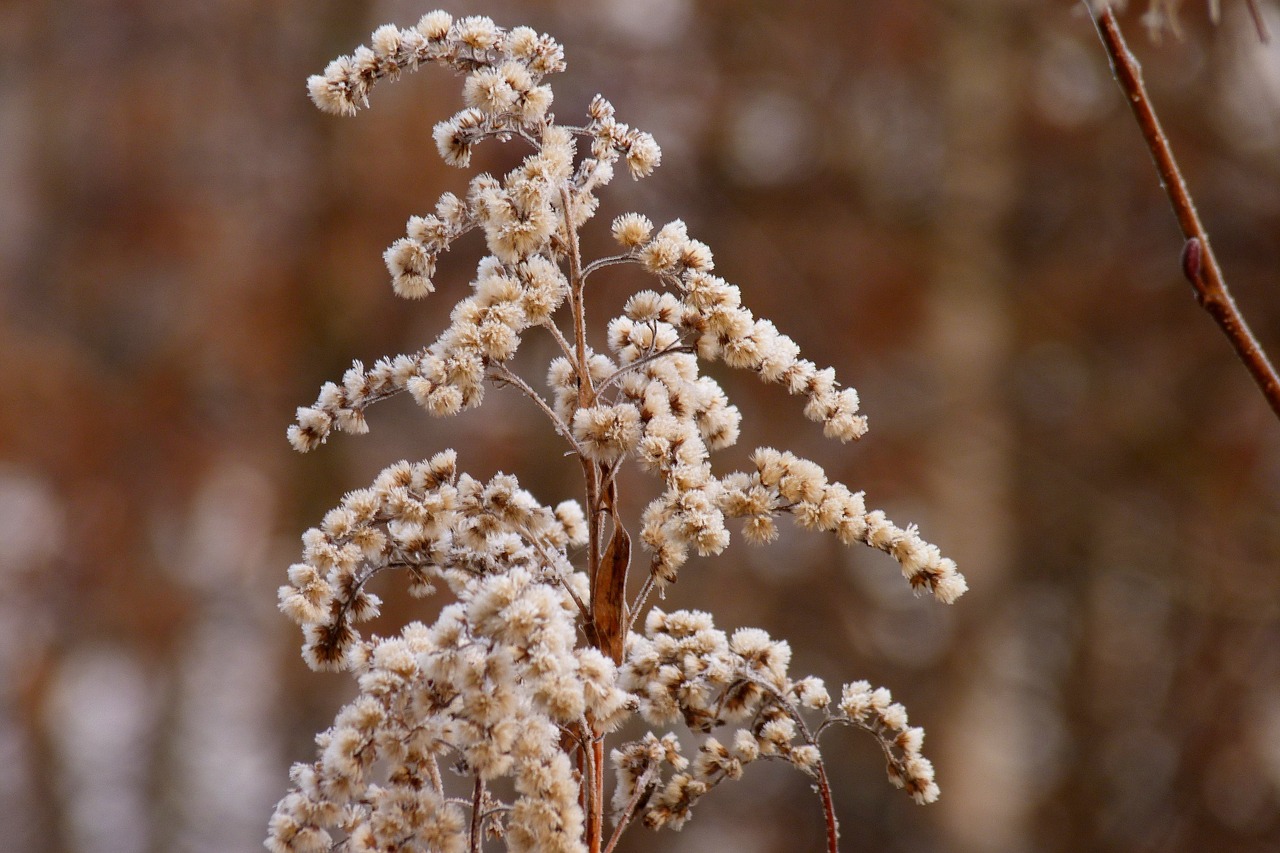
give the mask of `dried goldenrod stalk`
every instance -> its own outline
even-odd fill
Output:
[[[429,295],[439,254],[471,229],[483,232],[488,251],[444,332],[422,351],[353,367],[299,412],[288,438],[302,452],[318,447],[336,430],[363,434],[367,406],[404,390],[435,417],[481,405],[487,384],[517,386],[546,417],[584,470],[584,500],[545,506],[504,473],[485,483],[459,472],[453,450],[387,468],[369,488],[353,492],[303,537],[304,555],[280,590],[280,608],[303,628],[303,657],[313,669],[348,670],[356,676],[360,693],[317,740],[319,759],[293,767],[293,790],[276,808],[266,846],[275,851],[478,850],[485,838],[501,838],[512,850],[609,850],[635,818],[653,828],[682,825],[698,798],[757,759],[785,760],[817,781],[832,851],[838,834],[818,738],[831,725],[849,725],[871,731],[886,752],[890,779],[922,803],[937,799],[932,767],[919,753],[923,736],[885,691],[851,683],[834,704],[820,679],[788,676],[789,647],[752,628],[724,634],[706,613],[647,611],[641,632],[633,631],[653,587],[673,582],[690,553],[717,555],[729,545],[728,519],[740,519],[749,544],[772,541],[778,514],[791,514],[799,525],[882,550],[897,560],[911,586],[949,604],[967,588],[955,565],[909,527],[898,527],[811,461],[773,448],[756,449],[752,470],[716,475],[710,454],[737,442],[741,415],[715,380],[699,372],[700,361],[723,361],[803,398],[805,415],[843,443],[866,433],[856,393],[802,355],[797,343],[744,306],[739,288],[714,274],[712,253],[677,220],[658,229],[639,213],[620,215],[611,227],[619,252],[585,263],[577,239],[618,165],[639,179],[657,167],[662,153],[651,136],[618,121],[608,100],[596,96],[581,127],[555,124],[546,76],[565,67],[560,45],[528,28],[502,29],[487,18],[432,12],[412,28],[380,27],[366,46],[309,80],[310,96],[323,111],[353,115],[378,81],[435,61],[464,74],[465,109],[435,127],[434,141],[446,163],[465,168],[475,145],[490,137],[527,143],[532,152],[509,175],[474,177],[464,199],[447,193],[384,256],[396,293],[411,300]],[[425,597],[444,584],[453,598],[430,626],[414,622],[390,638],[364,638],[356,625],[377,615],[381,602],[364,588],[372,576],[392,568],[407,576],[409,594]],[[637,292],[607,325],[608,355],[587,346],[586,278],[618,263],[635,265],[655,276],[657,289]],[[633,460],[664,485],[635,526],[646,579],[628,601],[633,542],[618,502],[618,471]],[[673,733],[654,733],[614,747],[613,827],[606,848],[605,738],[636,713],[659,729],[675,722],[707,736],[690,763]],[[545,397],[509,366],[526,332],[550,334],[561,352],[547,367]],[[739,726],[727,746],[709,734],[728,723]]]

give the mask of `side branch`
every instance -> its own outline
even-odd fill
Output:
[[[623,833],[633,819],[642,799],[652,794],[657,774],[654,767],[648,767],[636,782],[635,789],[624,810],[618,818],[612,835],[603,853],[613,853]]]
[[[1114,74],[1134,113],[1186,241],[1183,253],[1183,268],[1199,303],[1222,329],[1275,413],[1280,419],[1280,377],[1252,333],[1230,294],[1193,201],[1143,83],[1140,66],[1124,39],[1111,7],[1096,10],[1090,0],[1085,1],[1111,63]]]
[[[696,348],[690,345],[682,344],[678,344],[659,350],[652,350],[634,361],[624,365],[615,371],[604,380],[600,384],[596,389],[597,395],[616,382],[628,372],[639,368],[664,356],[680,353],[691,354],[696,353]]]
[[[586,458],[585,451],[577,441],[571,430],[539,394],[526,382],[501,362],[490,362],[491,378],[497,382],[510,385],[516,388],[537,405],[540,410],[548,417],[556,431],[569,442],[577,455]]]

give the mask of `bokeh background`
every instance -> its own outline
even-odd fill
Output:
[[[686,220],[751,305],[861,392],[872,433],[855,446],[829,444],[779,389],[713,369],[746,414],[743,441],[720,461],[729,470],[761,443],[804,452],[960,561],[973,590],[951,609],[910,595],[890,559],[789,529],[773,547],[690,564],[663,606],[714,609],[720,626],[757,625],[793,642],[796,672],[888,685],[927,731],[944,797],[923,809],[887,785],[874,743],[852,732],[827,741],[846,851],[1280,850],[1280,426],[1179,274],[1180,236],[1088,19],[1072,1],[450,0],[448,10],[551,31],[566,47],[570,70],[554,82],[558,114],[572,120],[598,90],[664,146],[664,165],[646,182],[617,181],[586,245],[600,250],[608,218],[627,209]],[[576,468],[527,404],[507,390],[455,421],[432,421],[405,397],[371,410],[372,432],[299,457],[283,438],[293,411],[351,362],[415,349],[432,339],[470,279],[480,243],[463,243],[443,260],[436,296],[412,305],[393,296],[379,255],[443,190],[463,188],[467,175],[441,166],[428,134],[460,102],[458,81],[434,67],[375,92],[372,109],[353,120],[320,115],[305,98],[304,80],[387,21],[409,26],[430,4],[302,0],[9,0],[0,6],[0,841],[7,851],[119,853],[256,850],[291,761],[312,758],[312,741],[351,691],[346,676],[310,674],[274,598],[304,528],[388,463],[452,447],[475,476],[511,470],[548,503],[576,494]],[[1198,1],[1184,5],[1182,38],[1145,36],[1136,4],[1123,18],[1236,296],[1263,343],[1280,353],[1280,41],[1260,44],[1242,2],[1229,0],[1215,28]],[[628,850],[772,852],[821,848],[821,810],[802,776],[763,763],[704,802],[682,834],[635,831]],[[592,284],[607,311],[641,281],[621,275]],[[430,618],[430,602],[402,602],[390,586],[389,618]],[[506,169],[515,155],[498,145],[479,154],[481,168]],[[531,344],[519,365],[536,379],[549,350]],[[1263,3],[1272,33],[1280,34],[1280,9]]]

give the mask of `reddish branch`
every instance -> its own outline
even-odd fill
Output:
[[[839,831],[828,778],[823,764],[820,760],[817,767],[818,775],[818,790],[822,803],[827,833],[827,853],[839,853],[838,846]]]
[[[1214,255],[1208,238],[1143,83],[1140,67],[1124,39],[1112,9],[1108,7],[1098,10],[1085,0],[1109,57],[1116,79],[1127,97],[1155,162],[1156,167],[1186,241],[1183,252],[1183,270],[1194,290],[1198,302],[1216,321],[1257,383],[1276,415],[1280,418],[1280,377],[1253,335],[1231,296]]]

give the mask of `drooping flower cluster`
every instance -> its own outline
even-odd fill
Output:
[[[891,555],[900,563],[904,575],[913,588],[927,590],[943,603],[952,603],[967,590],[966,582],[951,559],[942,556],[938,548],[920,538],[914,526],[903,529],[896,526],[879,510],[867,512],[863,494],[851,492],[844,484],[828,481],[822,468],[811,461],[769,448],[758,448],[752,458],[757,470],[749,474],[738,473],[725,478],[721,501],[722,508],[728,516],[745,518],[744,536],[749,542],[760,544],[771,540],[778,534],[772,517],[779,512],[791,513],[798,524],[807,529],[834,532],[843,545],[861,542]]]
[[[379,79],[396,79],[402,71],[414,71],[424,62],[439,62],[460,71],[474,71],[464,90],[469,102],[490,105],[490,114],[516,112],[532,123],[542,118],[553,97],[549,87],[535,85],[544,75],[564,70],[563,49],[552,39],[523,26],[507,32],[485,17],[470,17],[454,21],[447,12],[437,11],[423,16],[415,27],[402,29],[386,24],[373,32],[370,45],[358,47],[352,55],[339,57],[329,64],[322,75],[312,76],[307,83],[313,102],[325,112],[354,115],[360,107],[368,107],[368,95]]]
[[[293,768],[294,789],[277,807],[267,844],[272,850],[467,850],[494,836],[516,850],[602,850],[605,830],[605,738],[632,713],[659,729],[678,723],[706,737],[690,762],[672,732],[653,732],[614,750],[613,819],[619,832],[637,817],[650,827],[681,826],[698,798],[760,757],[786,761],[816,781],[833,845],[837,827],[818,738],[832,724],[871,731],[885,749],[891,779],[924,803],[938,797],[931,766],[919,753],[922,734],[883,690],[849,684],[835,706],[820,679],[788,677],[789,647],[752,628],[725,635],[704,612],[649,610],[641,633],[632,632],[653,588],[674,582],[690,554],[718,555],[730,544],[729,519],[743,519],[743,538],[759,546],[776,538],[776,516],[787,512],[802,527],[882,550],[896,559],[911,586],[949,604],[966,590],[955,565],[909,527],[899,528],[811,461],[770,447],[755,450],[753,471],[716,474],[712,455],[737,443],[743,414],[699,364],[716,360],[786,389],[828,436],[846,443],[867,431],[856,392],[802,356],[797,343],[743,305],[740,288],[715,275],[712,253],[677,220],[658,229],[640,213],[623,214],[611,224],[619,253],[586,262],[577,241],[618,165],[639,179],[656,168],[662,154],[652,137],[617,120],[611,103],[596,95],[581,127],[555,124],[546,76],[565,67],[558,43],[525,27],[505,30],[486,18],[432,12],[412,28],[380,27],[369,45],[336,60],[308,83],[319,108],[348,115],[367,105],[372,86],[431,61],[463,74],[464,109],[435,127],[434,141],[445,163],[464,168],[476,144],[488,138],[530,146],[531,153],[506,176],[477,175],[462,198],[446,192],[429,214],[410,217],[405,234],[383,254],[395,293],[411,300],[430,295],[439,255],[472,230],[483,233],[487,252],[440,336],[415,353],[355,364],[298,414],[288,438],[300,452],[317,448],[335,430],[363,434],[369,405],[406,390],[430,415],[447,416],[481,404],[488,383],[516,386],[544,414],[583,469],[585,501],[545,506],[503,473],[484,483],[458,471],[453,451],[391,466],[368,488],[352,492],[303,538],[304,553],[279,593],[280,608],[303,628],[303,658],[315,669],[350,670],[360,693],[317,740],[319,758]],[[415,621],[390,638],[364,638],[356,626],[378,615],[381,603],[366,585],[388,569],[402,573],[413,596],[428,596],[442,583],[451,598],[429,626]],[[623,263],[653,274],[658,287],[635,293],[607,326],[607,353],[587,345],[586,279]],[[663,486],[636,521],[623,518],[618,471],[632,460]],[[546,398],[511,363],[530,332],[545,332],[560,352],[546,367]],[[641,581],[628,585],[633,543],[627,524],[636,524]],[[726,744],[712,734],[726,724],[738,727]]]
[[[304,533],[304,560],[289,569],[289,585],[279,588],[280,609],[304,628],[303,656],[314,669],[345,669],[358,666],[368,652],[353,624],[376,617],[381,601],[364,589],[368,581],[387,568],[407,571],[410,595],[422,597],[435,591],[433,580],[444,580],[457,595],[475,578],[519,569],[574,590],[586,577],[573,569],[566,548],[586,541],[586,524],[580,504],[566,500],[553,510],[541,505],[510,476],[499,475],[486,484],[456,471],[456,454],[447,450],[422,463],[401,462],[383,471],[371,488],[352,492],[314,528]]]
[[[831,716],[832,720],[857,726],[874,734],[880,742],[887,758],[890,781],[896,786],[904,789],[919,803],[931,803],[939,797],[939,788],[935,782],[932,763],[920,754],[924,733],[922,728],[908,726],[907,712],[903,706],[894,702],[888,690],[884,688],[872,689],[867,681],[859,681],[844,686],[837,715]]]
[[[923,804],[936,800],[938,792],[931,763],[920,754],[924,730],[908,727],[906,711],[882,688],[873,691],[865,681],[844,686],[841,701],[835,708],[821,678],[809,677],[794,682],[787,673],[791,652],[787,643],[773,640],[760,629],[740,629],[729,636],[714,627],[710,614],[693,610],[666,614],[655,608],[648,613],[643,636],[633,633],[621,677],[625,688],[640,698],[639,711],[647,722],[661,727],[679,719],[692,731],[707,732],[726,724],[740,724],[727,745],[713,735],[705,738],[692,762],[685,758],[675,737],[658,738],[650,733],[611,752],[617,780],[612,806],[619,815],[637,811],[647,826],[680,828],[688,819],[694,803],[722,781],[740,779],[746,765],[761,758],[786,761],[824,786],[828,785],[817,738],[831,725],[852,725],[874,733],[885,751],[890,780]],[[663,779],[664,766],[672,771]]]

